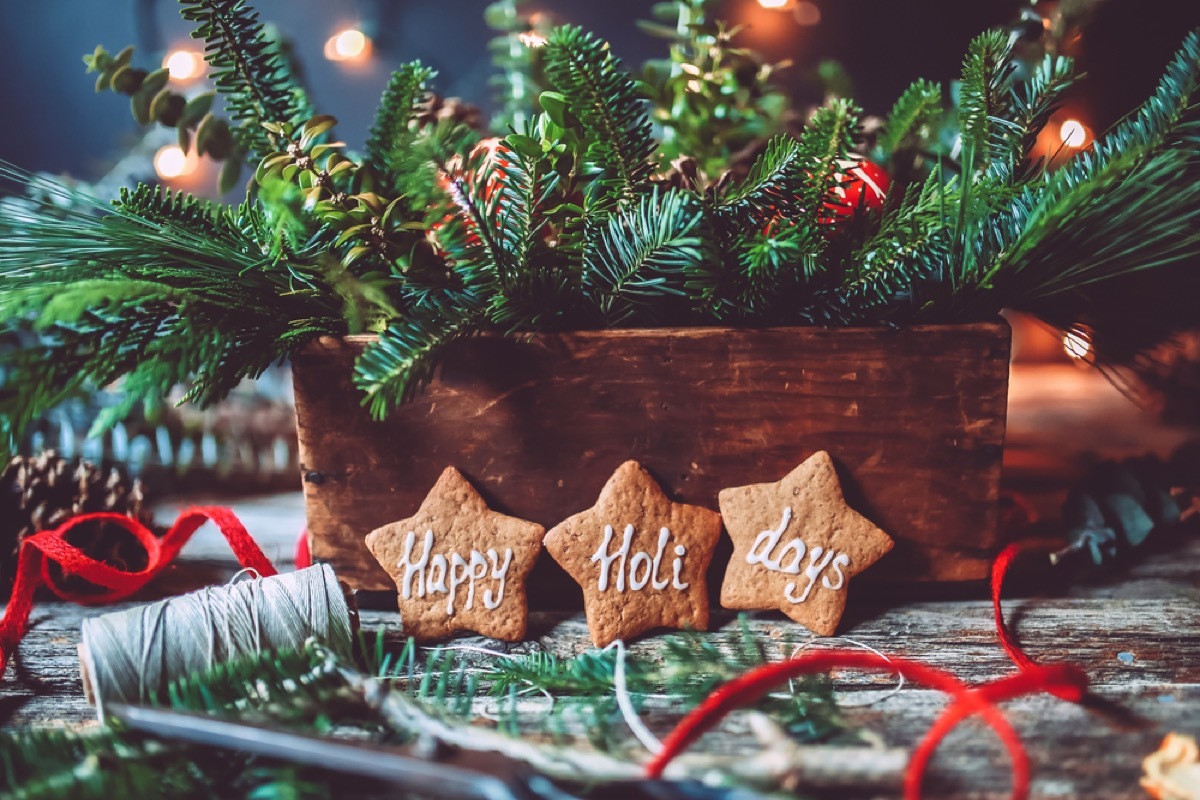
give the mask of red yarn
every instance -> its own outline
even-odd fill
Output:
[[[931,727],[911,757],[905,777],[905,798],[919,800],[922,782],[931,758],[944,737],[961,721],[977,713],[995,732],[1010,754],[1012,765],[1012,798],[1023,800],[1029,795],[1030,762],[1018,735],[996,704],[1027,694],[1046,692],[1070,702],[1080,702],[1086,694],[1089,678],[1079,667],[1069,664],[1039,665],[1017,645],[1003,617],[1000,600],[1003,581],[1018,553],[1041,546],[1040,542],[1009,545],[996,559],[992,573],[992,595],[998,635],[1004,649],[1021,671],[1004,678],[970,688],[950,673],[915,661],[856,651],[832,650],[809,653],[788,660],[759,667],[719,687],[673,729],[663,742],[663,749],[644,768],[647,778],[659,778],[669,763],[729,712],[753,702],[778,684],[801,675],[845,667],[887,671],[949,694],[953,699]]]
[[[306,527],[301,532],[296,542],[294,557],[295,568],[298,570],[310,567],[313,563],[309,543],[309,534]]]
[[[138,521],[117,513],[94,513],[73,517],[54,530],[41,532],[25,539],[20,550],[16,575],[10,600],[0,621],[0,677],[4,674],[9,658],[26,634],[35,591],[42,586],[47,586],[61,599],[88,605],[101,605],[125,599],[136,593],[172,562],[193,533],[209,520],[215,523],[230,545],[237,560],[243,567],[252,568],[264,577],[275,575],[276,570],[231,510],[223,507],[193,507],[182,512],[165,536],[160,539]],[[100,522],[122,527],[134,537],[147,553],[146,567],[139,571],[125,571],[93,558],[66,540],[65,534],[76,526],[91,522]],[[49,579],[51,562],[57,563],[65,574],[73,574],[110,591],[96,594],[80,594],[66,590]]]

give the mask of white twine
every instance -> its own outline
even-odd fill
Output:
[[[617,639],[603,650],[616,649],[617,656],[614,669],[614,685],[617,703],[626,724],[642,745],[654,755],[658,755],[663,749],[662,743],[641,720],[633,706],[626,682],[626,650],[623,640]]]
[[[338,654],[351,653],[350,608],[330,566],[318,565],[300,571],[209,588],[156,603],[85,620],[82,627],[81,652],[85,674],[101,720],[105,701],[140,703],[151,699],[173,679],[263,651],[300,647],[309,637],[316,637]]]
[[[890,663],[891,659],[888,656],[876,649],[862,642],[846,637],[823,637],[810,639],[798,645],[791,653],[791,658],[795,658],[800,653],[805,650],[811,649],[818,643],[822,643],[835,645],[839,642],[844,642],[879,656]],[[849,703],[844,701],[839,701],[839,706],[848,708],[867,707],[892,697],[899,693],[907,683],[904,675],[900,672],[897,684],[886,694],[866,701]],[[789,688],[795,691],[793,681],[789,679]]]

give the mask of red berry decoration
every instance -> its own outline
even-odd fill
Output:
[[[843,162],[838,165],[845,171],[834,174],[838,184],[831,191],[831,201],[825,205],[832,217],[821,221],[834,225],[859,218],[864,214],[881,212],[890,186],[890,177],[879,165],[865,159]]]

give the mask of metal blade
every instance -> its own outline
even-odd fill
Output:
[[[406,755],[395,750],[356,743],[351,744],[202,715],[108,702],[104,707],[107,714],[133,730],[169,739],[239,751],[339,772],[371,777],[416,792],[428,792],[430,796],[471,800],[526,800],[530,796],[523,786],[514,786],[498,777],[477,771]]]

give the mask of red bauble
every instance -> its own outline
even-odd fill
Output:
[[[890,186],[890,176],[878,165],[865,159],[838,162],[842,172],[834,173],[837,184],[831,191],[831,201],[824,206],[832,216],[822,222],[835,225],[858,218],[865,214],[877,214],[881,212]]]

